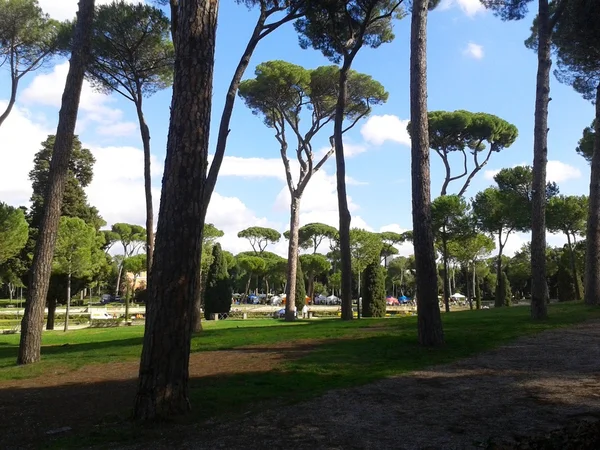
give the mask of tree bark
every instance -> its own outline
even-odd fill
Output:
[[[431,217],[430,172],[427,101],[427,16],[428,0],[414,0],[412,10],[411,33],[410,82],[410,97],[412,130],[411,143],[413,238],[415,254],[418,327],[418,337],[421,345],[432,346],[444,344],[444,337],[437,295],[437,273]]]
[[[201,269],[200,274],[200,286],[196,295],[195,296],[194,307],[192,319],[192,333],[198,333],[202,331],[202,310],[203,298],[205,289],[206,279],[205,275]]]
[[[473,310],[473,301],[472,296],[470,292],[469,272],[468,267],[468,263],[465,267],[465,277],[466,293],[469,304],[470,310]]]
[[[66,309],[64,327],[64,332],[68,331],[69,321],[70,308],[71,296],[71,274],[70,271],[67,277],[67,294]]]
[[[188,385],[190,344],[194,303],[199,286],[202,251],[202,239],[204,224],[202,220],[203,200],[207,168],[218,0],[189,0],[179,3],[176,38],[176,53],[171,114],[154,258],[149,280],[149,299],[140,368],[138,390],[135,402],[133,416],[138,422],[169,418],[189,411]]]
[[[299,242],[299,226],[300,204],[300,198],[292,193],[290,208],[290,235],[288,249],[287,279],[285,317],[286,322],[295,320],[294,308],[291,307],[295,304],[297,269]]]
[[[44,211],[40,226],[31,269],[25,312],[22,322],[19,352],[17,364],[28,364],[40,361],[41,341],[45,306],[52,266],[52,262],[60,217],[62,203],[71,155],[80,97],[87,63],[90,52],[91,35],[94,13],[94,0],[80,0],[69,70],[64,90],[52,158],[50,163],[48,191],[45,196]]]
[[[570,233],[565,233],[567,234],[567,238],[569,250],[570,261],[575,292],[577,301],[581,300],[581,295],[579,283],[576,266],[574,251],[573,246],[571,242]]]
[[[339,89],[334,122],[334,139],[336,166],[337,192],[339,215],[339,231],[340,253],[341,279],[341,316],[342,320],[353,320],[352,305],[352,274],[350,244],[350,232],[351,218],[348,206],[346,187],[346,177],[345,162],[342,131],[347,92],[347,77],[350,67],[351,61],[346,61],[340,70],[339,85]]]
[[[55,319],[55,315],[57,303],[57,299],[55,298],[50,298],[48,301],[48,314],[46,324],[46,330],[54,330]]]
[[[1,127],[10,114],[13,108],[16,101],[16,97],[18,88],[19,78],[14,72],[13,64],[11,64],[11,94],[6,108],[4,112],[0,116],[0,125]]]
[[[504,306],[504,294],[502,286],[503,286],[502,267],[502,249],[501,235],[499,232],[499,251],[497,256],[496,269],[497,280],[496,284],[495,307],[500,307]]]
[[[548,0],[539,0],[538,23],[538,69],[537,73],[534,136],[534,148],[532,196],[532,220],[531,253],[532,283],[531,318],[536,319],[543,319],[547,317],[547,301],[548,296],[546,280],[546,232],[545,219],[546,197],[547,136],[548,132],[548,110],[550,86],[551,53],[550,44],[551,37],[550,16]]]
[[[115,296],[117,296],[119,295],[121,279],[123,270],[125,255],[124,255],[122,260],[119,266],[115,291]],[[147,274],[147,280],[149,275],[150,274]]]
[[[142,92],[138,87],[136,106],[143,146],[144,158],[144,180],[145,190],[146,212],[146,251],[147,255],[146,266],[147,277],[150,272],[152,264],[154,245],[154,239],[153,224],[154,220],[152,195],[151,161],[150,132],[144,117],[142,106]]]
[[[448,256],[447,241],[444,237],[443,244],[443,258],[444,276],[443,280],[444,288],[443,293],[444,291],[444,297],[445,311],[450,313],[450,309],[449,298],[451,289],[450,286],[450,282],[448,262]],[[446,232],[445,225],[444,227],[444,235]]]
[[[594,150],[591,162],[591,172],[588,216],[586,236],[586,264],[584,298],[585,303],[589,305],[596,305],[600,304],[600,83],[596,89],[595,115],[596,113],[595,128],[596,137],[594,144]]]

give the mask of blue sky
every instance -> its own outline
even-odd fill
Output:
[[[488,165],[473,181],[467,193],[468,198],[492,183],[491,177],[494,170],[532,161],[536,55],[522,44],[529,34],[531,17],[519,22],[505,23],[478,7],[478,0],[449,0],[430,15],[428,52],[429,110],[450,110],[463,109],[495,114],[518,126],[519,137],[513,146],[492,157]],[[370,119],[360,123],[345,137],[351,154],[346,161],[354,225],[378,231],[382,229],[398,230],[411,228],[410,163],[405,127],[409,114],[409,35],[410,21],[408,17],[395,23],[396,40],[377,49],[361,49],[353,69],[367,73],[383,84],[389,93],[388,103],[374,108]],[[225,162],[207,218],[226,232],[222,245],[234,252],[246,250],[246,244],[234,236],[244,227],[260,224],[285,231],[289,219],[283,168],[274,134],[237,99],[234,111]],[[118,221],[144,222],[140,136],[133,104],[117,96],[104,96],[85,86],[77,131],[85,145],[92,149],[98,160],[95,180],[88,190],[91,203],[97,206],[109,224]],[[29,75],[21,85],[16,110],[0,130],[0,200],[15,204],[27,203],[30,193],[27,177],[33,157],[45,135],[54,132],[67,67],[65,61],[57,60],[45,70]],[[549,125],[549,178],[557,181],[563,194],[583,194],[589,190],[589,167],[574,151],[583,128],[593,119],[593,107],[568,86],[561,85],[552,77]],[[256,18],[256,12],[235,3],[222,1],[219,18],[213,100],[212,153],[226,89]],[[292,24],[278,30],[261,42],[252,59],[245,78],[252,77],[256,64],[280,58],[310,68],[330,64],[318,51],[300,49]],[[314,179],[301,208],[301,222],[322,221],[335,225],[337,214],[334,179],[335,166],[332,158],[324,167],[324,172]],[[160,191],[162,164],[164,160],[171,91],[166,90],[145,101],[145,110],[152,136],[153,168],[156,205]],[[40,5],[57,19],[70,18],[76,9],[77,0],[40,0]],[[432,195],[438,195],[443,177],[438,156],[432,153]],[[10,91],[5,69],[0,69],[0,103],[5,102]],[[510,250],[517,250],[528,237],[521,235],[509,241]],[[281,242],[272,249],[285,254],[285,243]],[[319,142],[324,146],[329,133],[327,129]],[[563,243],[558,235],[551,243]],[[410,246],[405,246],[402,253],[410,253]]]

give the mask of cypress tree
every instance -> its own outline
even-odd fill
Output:
[[[298,258],[297,268],[296,283],[295,298],[295,302],[297,313],[299,314],[305,304],[306,300],[306,292],[304,276],[300,260]]]
[[[384,269],[379,263],[370,263],[365,269],[363,279],[362,311],[364,317],[385,317],[386,312],[385,281],[385,276]]]
[[[504,300],[504,306],[511,306],[512,302],[512,292],[509,280],[505,272],[503,270],[502,275],[503,279],[502,286],[502,297]]]
[[[222,252],[220,244],[216,243],[213,247],[213,261],[209,269],[207,276],[205,298],[205,309],[204,313],[206,319],[212,319],[212,314],[217,313],[227,313],[230,311],[232,295],[231,285],[227,268],[227,264]]]

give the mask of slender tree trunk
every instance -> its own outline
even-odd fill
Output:
[[[581,295],[579,283],[577,278],[577,274],[574,250],[571,242],[570,233],[565,233],[567,234],[567,238],[569,250],[570,261],[576,297],[577,301],[581,300]]]
[[[471,310],[473,310],[473,304],[472,297],[470,291],[469,275],[468,264],[467,264],[464,271],[465,275],[466,295],[469,302],[470,311]]]
[[[350,67],[351,61],[346,61],[340,70],[339,85],[339,92],[337,101],[334,125],[334,140],[336,164],[337,191],[339,214],[339,234],[340,254],[341,276],[341,316],[342,320],[353,320],[352,305],[352,274],[350,244],[350,230],[351,218],[348,206],[346,187],[346,174],[342,130],[347,93],[347,77]]]
[[[359,270],[357,276],[358,274],[358,285],[357,308],[357,318],[360,319],[361,317],[361,310],[360,312],[361,306],[361,271]]]
[[[547,0],[539,0],[538,23],[538,68],[536,86],[536,93],[534,139],[534,148],[532,198],[532,223],[531,252],[532,284],[531,317],[535,319],[543,319],[547,317],[547,301],[548,296],[546,280],[546,228],[545,224],[546,190],[547,143],[548,127],[548,109],[550,86],[551,52],[550,45],[551,37],[549,5]]]
[[[150,275],[146,325],[140,366],[138,390],[133,411],[134,419],[141,421],[170,418],[175,415],[188,412],[190,408],[188,395],[189,361],[193,309],[200,281],[203,227],[202,215],[207,168],[218,0],[188,0],[179,4],[172,107],[155,249],[155,255]]]
[[[447,241],[444,237],[443,244],[443,258],[444,276],[443,280],[444,288],[444,297],[445,311],[450,313],[450,307],[449,300],[451,287],[450,289],[450,282],[448,262],[448,256]],[[444,227],[444,234],[446,233],[445,226]]]
[[[67,279],[67,294],[66,309],[64,327],[64,332],[68,331],[69,321],[70,308],[71,296],[71,274],[69,271]]]
[[[588,216],[586,236],[586,251],[585,284],[584,295],[585,303],[591,305],[596,305],[600,304],[600,83],[596,89],[595,115],[596,113],[595,128],[595,135],[594,150],[591,162],[591,172]]]
[[[286,296],[285,321],[293,321],[295,318],[294,310],[291,305],[295,305],[296,287],[298,257],[299,241],[299,226],[300,204],[300,198],[291,192],[290,217],[290,234],[288,248],[287,281]]]
[[[411,144],[413,239],[415,254],[417,308],[418,320],[418,337],[421,345],[432,346],[444,344],[444,336],[437,294],[437,273],[431,217],[430,173],[427,103],[427,16],[428,0],[414,0],[412,10],[411,33],[410,82],[410,97],[412,129]]]
[[[52,262],[60,217],[61,209],[73,144],[74,133],[85,71],[90,50],[91,33],[94,14],[94,0],[80,0],[69,70],[63,95],[53,154],[50,164],[48,189],[45,194],[44,211],[34,252],[24,317],[22,321],[19,352],[17,364],[28,364],[40,361],[41,337],[43,328],[44,312],[52,266]]]
[[[502,285],[503,281],[502,276],[502,253],[503,249],[502,240],[502,234],[500,230],[498,233],[498,247],[499,251],[497,256],[496,265],[496,272],[497,278],[496,282],[495,303],[494,307],[500,307],[504,306],[504,299]]]
[[[146,268],[147,276],[150,272],[152,263],[154,244],[154,231],[153,224],[154,220],[152,194],[151,161],[150,132],[144,117],[142,106],[142,93],[140,88],[138,88],[136,107],[142,139],[144,156],[144,180],[145,190],[146,212],[146,254],[147,252]]]
[[[57,299],[53,297],[48,300],[48,312],[46,326],[46,330],[54,330],[55,320],[55,316],[57,303]]]
[[[120,285],[123,269],[124,261],[125,257],[123,257],[123,261],[120,263],[118,272],[116,285],[115,292],[115,296],[118,296],[120,291]],[[149,276],[149,274],[148,273],[147,276],[147,280]]]
[[[246,296],[247,297],[249,293],[250,285],[252,276],[251,272],[248,276],[248,279],[246,284],[246,288],[245,292]]]
[[[0,116],[0,127],[3,124],[10,114],[14,106],[16,99],[18,88],[19,79],[17,75],[15,75],[13,66],[11,69],[11,93],[8,104],[4,112]]]
[[[476,308],[480,310],[479,303],[481,302],[478,302],[476,297],[477,295],[477,288],[476,269],[476,265],[474,260],[473,263],[472,282],[472,287],[473,297],[475,297],[476,301]]]

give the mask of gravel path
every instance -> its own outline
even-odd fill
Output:
[[[234,424],[218,423],[198,426],[177,437],[172,437],[142,448],[163,449],[358,449],[471,449],[486,447],[490,442],[514,442],[521,437],[546,433],[576,420],[600,420],[600,322],[589,322],[572,328],[555,330],[520,339],[509,345],[454,363],[384,380],[362,387],[335,391],[303,403],[265,411]]]

